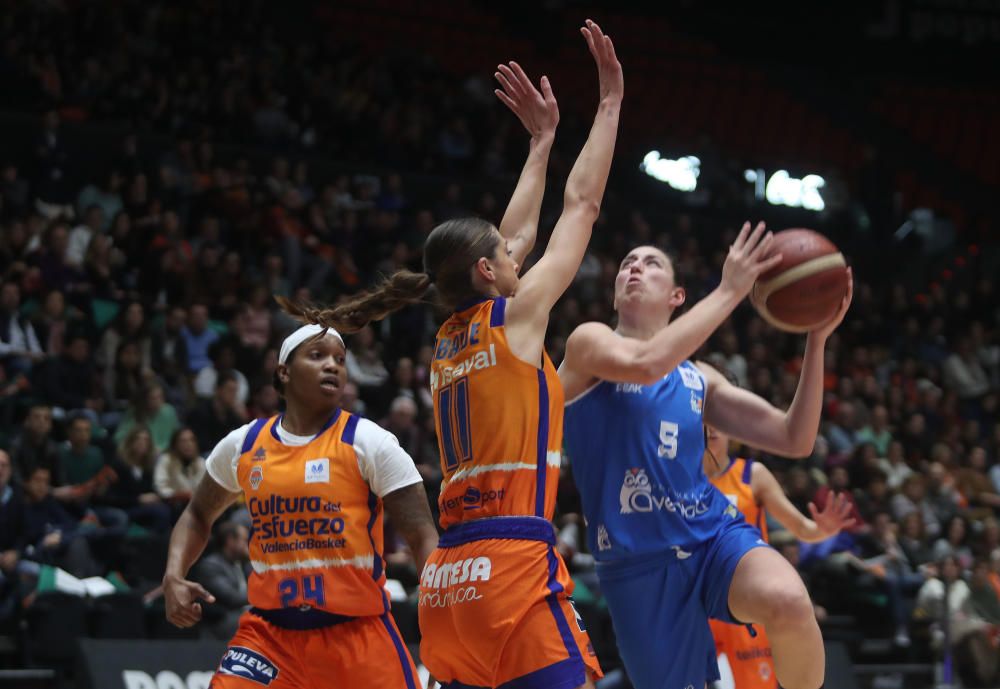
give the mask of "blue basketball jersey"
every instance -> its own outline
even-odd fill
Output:
[[[689,360],[652,385],[601,381],[566,406],[564,442],[582,501],[591,551],[599,561],[611,561],[673,548],[685,551],[712,538],[726,523],[739,516],[734,507],[708,481],[702,469],[704,438],[702,414],[706,391],[706,378]]]

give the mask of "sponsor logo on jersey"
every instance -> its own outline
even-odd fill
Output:
[[[443,507],[445,511],[451,511],[460,507],[465,511],[477,510],[494,501],[502,501],[505,496],[506,489],[502,488],[497,490],[492,489],[486,490],[481,490],[473,486],[469,486],[461,497],[451,498],[444,501]]]
[[[735,655],[736,659],[742,661],[756,660],[764,658],[772,658],[772,651],[770,647],[753,647],[755,648],[743,649],[735,649]]]
[[[641,394],[643,391],[643,385],[631,383],[617,383],[614,390],[617,392],[629,394]]]
[[[330,470],[329,466],[330,462],[329,458],[317,458],[319,459],[308,460],[305,464],[305,470],[304,481],[306,484],[317,483],[329,483],[330,479]]]
[[[692,390],[700,391],[704,389],[703,383],[700,373],[686,365],[682,365],[677,369],[681,376],[684,385]]]
[[[605,551],[611,549],[612,546],[610,540],[607,530],[604,524],[599,524],[597,532],[597,543],[599,551]]]
[[[252,462],[260,462],[266,460],[266,451],[264,447],[259,447],[255,452],[252,457]]]
[[[236,646],[231,646],[227,650],[220,664],[219,674],[237,676],[267,686],[278,676],[279,670],[273,662],[263,655],[246,647]]]
[[[273,494],[265,498],[251,497],[247,504],[252,520],[250,537],[252,542],[262,542],[300,537],[325,536],[339,536],[346,529],[346,520],[335,514],[341,512],[341,503],[327,501],[315,496],[288,498]],[[295,547],[290,544],[284,544],[280,547],[276,544],[260,543],[265,553],[321,547],[343,548],[346,540],[342,538],[311,540],[313,546],[304,545]]]
[[[488,349],[476,352],[453,366],[442,367],[437,370],[432,369],[430,373],[430,380],[431,390],[435,391],[440,387],[447,386],[456,379],[473,371],[487,369],[497,365],[496,353],[494,344],[490,344]]]
[[[249,482],[252,489],[256,491],[259,487],[263,480],[263,470],[261,466],[257,465],[252,468],[249,477]]]
[[[436,564],[431,562],[425,565],[421,578],[419,600],[419,606],[441,608],[481,599],[482,595],[475,583],[489,581],[492,570],[492,563],[489,557],[480,556],[466,559],[453,563]]]
[[[703,411],[703,398],[697,394],[692,390],[690,394],[690,403],[692,411],[696,414],[701,415]]]
[[[651,483],[644,468],[632,468],[626,472],[620,492],[620,514],[647,513],[658,511],[665,511],[678,514],[686,519],[691,519],[706,513],[709,508],[708,503],[700,497],[693,499],[681,499],[667,495],[662,487]]]

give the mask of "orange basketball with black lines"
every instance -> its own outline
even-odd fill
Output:
[[[751,301],[760,315],[773,326],[787,332],[800,333],[810,331],[824,324],[835,314],[847,291],[848,281],[847,265],[843,255],[833,243],[821,234],[810,229],[796,228],[775,233],[771,251],[782,254],[782,259],[778,266],[759,276],[751,291]]]

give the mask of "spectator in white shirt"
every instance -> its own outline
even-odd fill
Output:
[[[154,487],[159,497],[172,502],[185,504],[190,500],[196,486],[206,472],[205,461],[200,455],[195,434],[188,428],[181,428],[174,433],[168,449],[158,458],[154,472]]]
[[[104,224],[104,213],[100,206],[95,204],[88,207],[85,213],[84,222],[71,230],[65,256],[66,264],[78,268],[82,268],[90,242],[93,236],[101,231]]]
[[[12,378],[19,374],[29,374],[34,363],[44,358],[44,354],[30,321],[19,313],[21,298],[19,285],[13,282],[5,282],[0,289],[0,364],[6,372],[8,378]]]
[[[989,379],[978,358],[972,348],[968,337],[963,336],[959,339],[954,352],[947,357],[943,364],[942,370],[946,386],[954,390],[963,399],[972,399],[980,397],[989,391],[990,385]]]

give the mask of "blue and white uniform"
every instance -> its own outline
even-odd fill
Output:
[[[586,517],[591,550],[598,562],[597,572],[611,613],[622,659],[636,689],[682,689],[688,685],[698,688],[719,677],[709,617],[735,623],[728,609],[728,591],[737,563],[748,550],[766,545],[758,530],[747,524],[736,508],[707,479],[702,468],[704,437],[702,414],[707,390],[706,379],[693,363],[686,361],[653,385],[601,381],[567,404],[565,418],[565,444]]]

